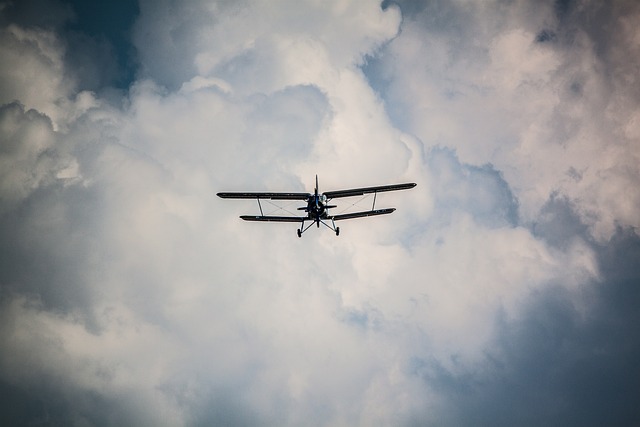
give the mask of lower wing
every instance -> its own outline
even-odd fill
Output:
[[[300,223],[310,219],[306,217],[284,216],[264,216],[244,215],[239,217],[246,221],[276,222],[289,222]],[[388,208],[384,209],[366,211],[349,213],[330,216],[325,219],[331,219],[335,221],[349,219],[373,216],[388,214],[394,213],[395,208]]]
[[[390,214],[395,211],[395,208],[385,208],[387,209],[382,209],[366,211],[349,213],[336,215],[329,217],[329,219],[333,219],[334,221],[372,216]]]

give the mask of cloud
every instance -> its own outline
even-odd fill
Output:
[[[533,9],[528,2],[518,2],[497,15],[498,5],[454,3],[447,8],[436,2],[404,18],[402,32],[368,68],[373,81],[388,82],[380,88],[394,121],[402,130],[417,136],[428,145],[437,144],[455,148],[463,160],[476,164],[491,163],[504,174],[519,201],[523,218],[529,220],[536,215],[552,193],[557,191],[574,201],[581,218],[598,238],[605,241],[615,232],[616,224],[638,227],[637,221],[631,213],[631,206],[637,206],[637,195],[632,189],[638,177],[635,129],[638,97],[635,88],[629,89],[629,71],[637,57],[636,32],[629,27],[629,21],[637,22],[638,10],[632,2],[622,2],[615,6],[602,6],[590,1],[580,6],[559,8],[551,1]],[[600,32],[605,26],[619,29],[603,37]],[[449,31],[450,25],[459,28],[460,32]],[[593,22],[589,21],[590,14],[599,17]]]
[[[571,425],[597,425],[610,422],[623,425],[633,425],[640,416],[631,401],[632,390],[637,389],[637,370],[636,357],[638,353],[637,315],[630,307],[637,303],[638,295],[635,284],[638,279],[637,263],[638,239],[636,233],[619,230],[609,244],[596,250],[598,264],[605,266],[602,281],[606,286],[594,283],[583,288],[580,293],[586,294],[589,301],[589,310],[587,315],[576,305],[577,295],[560,286],[555,286],[535,295],[516,321],[498,320],[497,340],[480,366],[457,373],[445,368],[436,360],[417,360],[414,373],[446,397],[436,416],[444,425],[538,425],[542,423],[559,423]]]
[[[121,54],[103,55],[112,45],[87,34],[70,34],[63,23],[53,25],[4,13],[1,56],[16,59],[12,67],[1,67],[0,167],[0,389],[6,398],[1,420],[8,424],[43,423],[73,425],[422,425],[635,424],[638,416],[630,396],[637,395],[637,291],[637,119],[633,75],[637,8],[630,4],[516,3],[421,2],[237,3],[201,1],[184,4],[142,2],[131,33],[141,68],[125,92],[114,88],[102,63]],[[223,201],[215,193],[236,190],[309,191],[317,173],[322,190],[409,181],[419,183],[414,190],[378,195],[375,206],[399,208],[392,216],[344,222],[340,238],[320,230],[298,239],[292,225],[244,223],[236,216],[259,210],[251,201]],[[340,200],[337,210],[372,206],[370,199]],[[69,56],[73,40],[102,48]],[[295,212],[299,204],[265,205],[272,212]],[[607,11],[589,24],[591,12]],[[88,61],[85,75],[76,65]]]
[[[273,86],[308,83],[299,79],[309,79],[308,74],[328,72],[327,66],[340,68],[362,62],[364,56],[385,42],[397,32],[400,15],[396,7],[382,10],[378,1],[368,1],[361,4],[337,1],[326,4],[297,5],[286,1],[265,5],[248,2],[234,3],[200,1],[183,8],[174,9],[168,2],[141,2],[141,16],[135,28],[134,37],[146,76],[172,88],[197,75],[216,75],[236,80],[238,86],[245,90],[270,92]]]
[[[56,35],[51,30],[37,29],[27,29],[11,24],[3,28],[0,38],[0,52],[4,59],[3,64],[0,68],[1,81],[0,94],[3,104],[18,101],[30,108],[35,108],[55,119],[59,118],[63,113],[57,103],[68,96],[74,84],[65,77],[63,59],[64,51]]]

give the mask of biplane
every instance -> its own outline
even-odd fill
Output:
[[[416,186],[416,183],[407,183],[331,191],[320,193],[318,187],[318,178],[316,174],[316,182],[314,193],[282,192],[221,192],[216,194],[220,197],[226,199],[256,199],[260,210],[260,215],[243,215],[239,217],[246,221],[285,222],[300,223],[300,227],[297,231],[298,238],[314,224],[319,228],[321,224],[332,230],[338,236],[341,229],[335,225],[335,221],[389,214],[394,212],[395,208],[375,209],[377,193],[384,192],[410,189]],[[329,203],[333,199],[357,196],[362,196],[373,193],[373,204],[370,210],[338,214],[334,215],[329,214],[329,210],[338,207]],[[261,200],[291,201],[298,200],[306,202],[306,206],[300,207],[296,210],[307,212],[305,216],[297,215],[284,216],[265,215],[262,207]],[[306,227],[304,222],[308,223]]]

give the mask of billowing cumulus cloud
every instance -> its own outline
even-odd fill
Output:
[[[0,383],[3,423],[65,425],[635,425],[640,419],[632,397],[639,393],[638,247],[640,102],[637,79],[640,9],[632,2],[416,2],[342,1],[320,2],[141,2],[136,9],[125,1],[132,25],[116,39],[91,27],[79,6],[53,0],[2,4],[0,87]],[[242,223],[236,216],[259,211],[252,201],[223,201],[214,195],[223,190],[310,191],[318,174],[321,191],[398,182],[418,182],[414,190],[378,195],[375,206],[399,208],[392,216],[345,221],[340,236],[314,229],[297,239],[293,224]],[[373,198],[340,199],[337,210],[370,208]],[[262,209],[279,214],[296,212],[298,203],[263,204]],[[116,76],[128,75],[121,60],[134,52],[136,67],[125,87]]]
[[[611,238],[617,225],[638,227],[635,211],[639,198],[634,185],[638,176],[637,112],[638,88],[632,70],[638,66],[637,32],[629,23],[638,21],[640,12],[633,2],[618,2],[608,5],[550,2],[534,5],[528,2],[517,2],[509,7],[485,4],[426,2],[417,12],[404,17],[403,30],[371,67],[372,80],[386,82],[380,89],[388,102],[390,113],[400,128],[413,134],[429,144],[440,144],[455,148],[463,160],[478,164],[489,162],[503,172],[518,198],[524,219],[532,219],[555,191],[577,202],[575,206],[583,222],[589,226],[598,240]]]

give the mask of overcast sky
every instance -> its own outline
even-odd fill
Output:
[[[0,0],[0,425],[154,426],[572,426],[640,426],[640,140],[640,3],[632,0],[474,1],[463,0],[191,1],[154,0],[103,2],[52,0]],[[259,213],[255,202],[218,199],[218,191],[312,191],[316,173],[322,190],[416,181],[416,189],[378,196],[376,207],[397,207],[394,215],[341,222],[340,236],[315,227],[298,240],[294,224],[246,223],[238,215]],[[369,208],[372,199],[339,199],[339,208]]]

